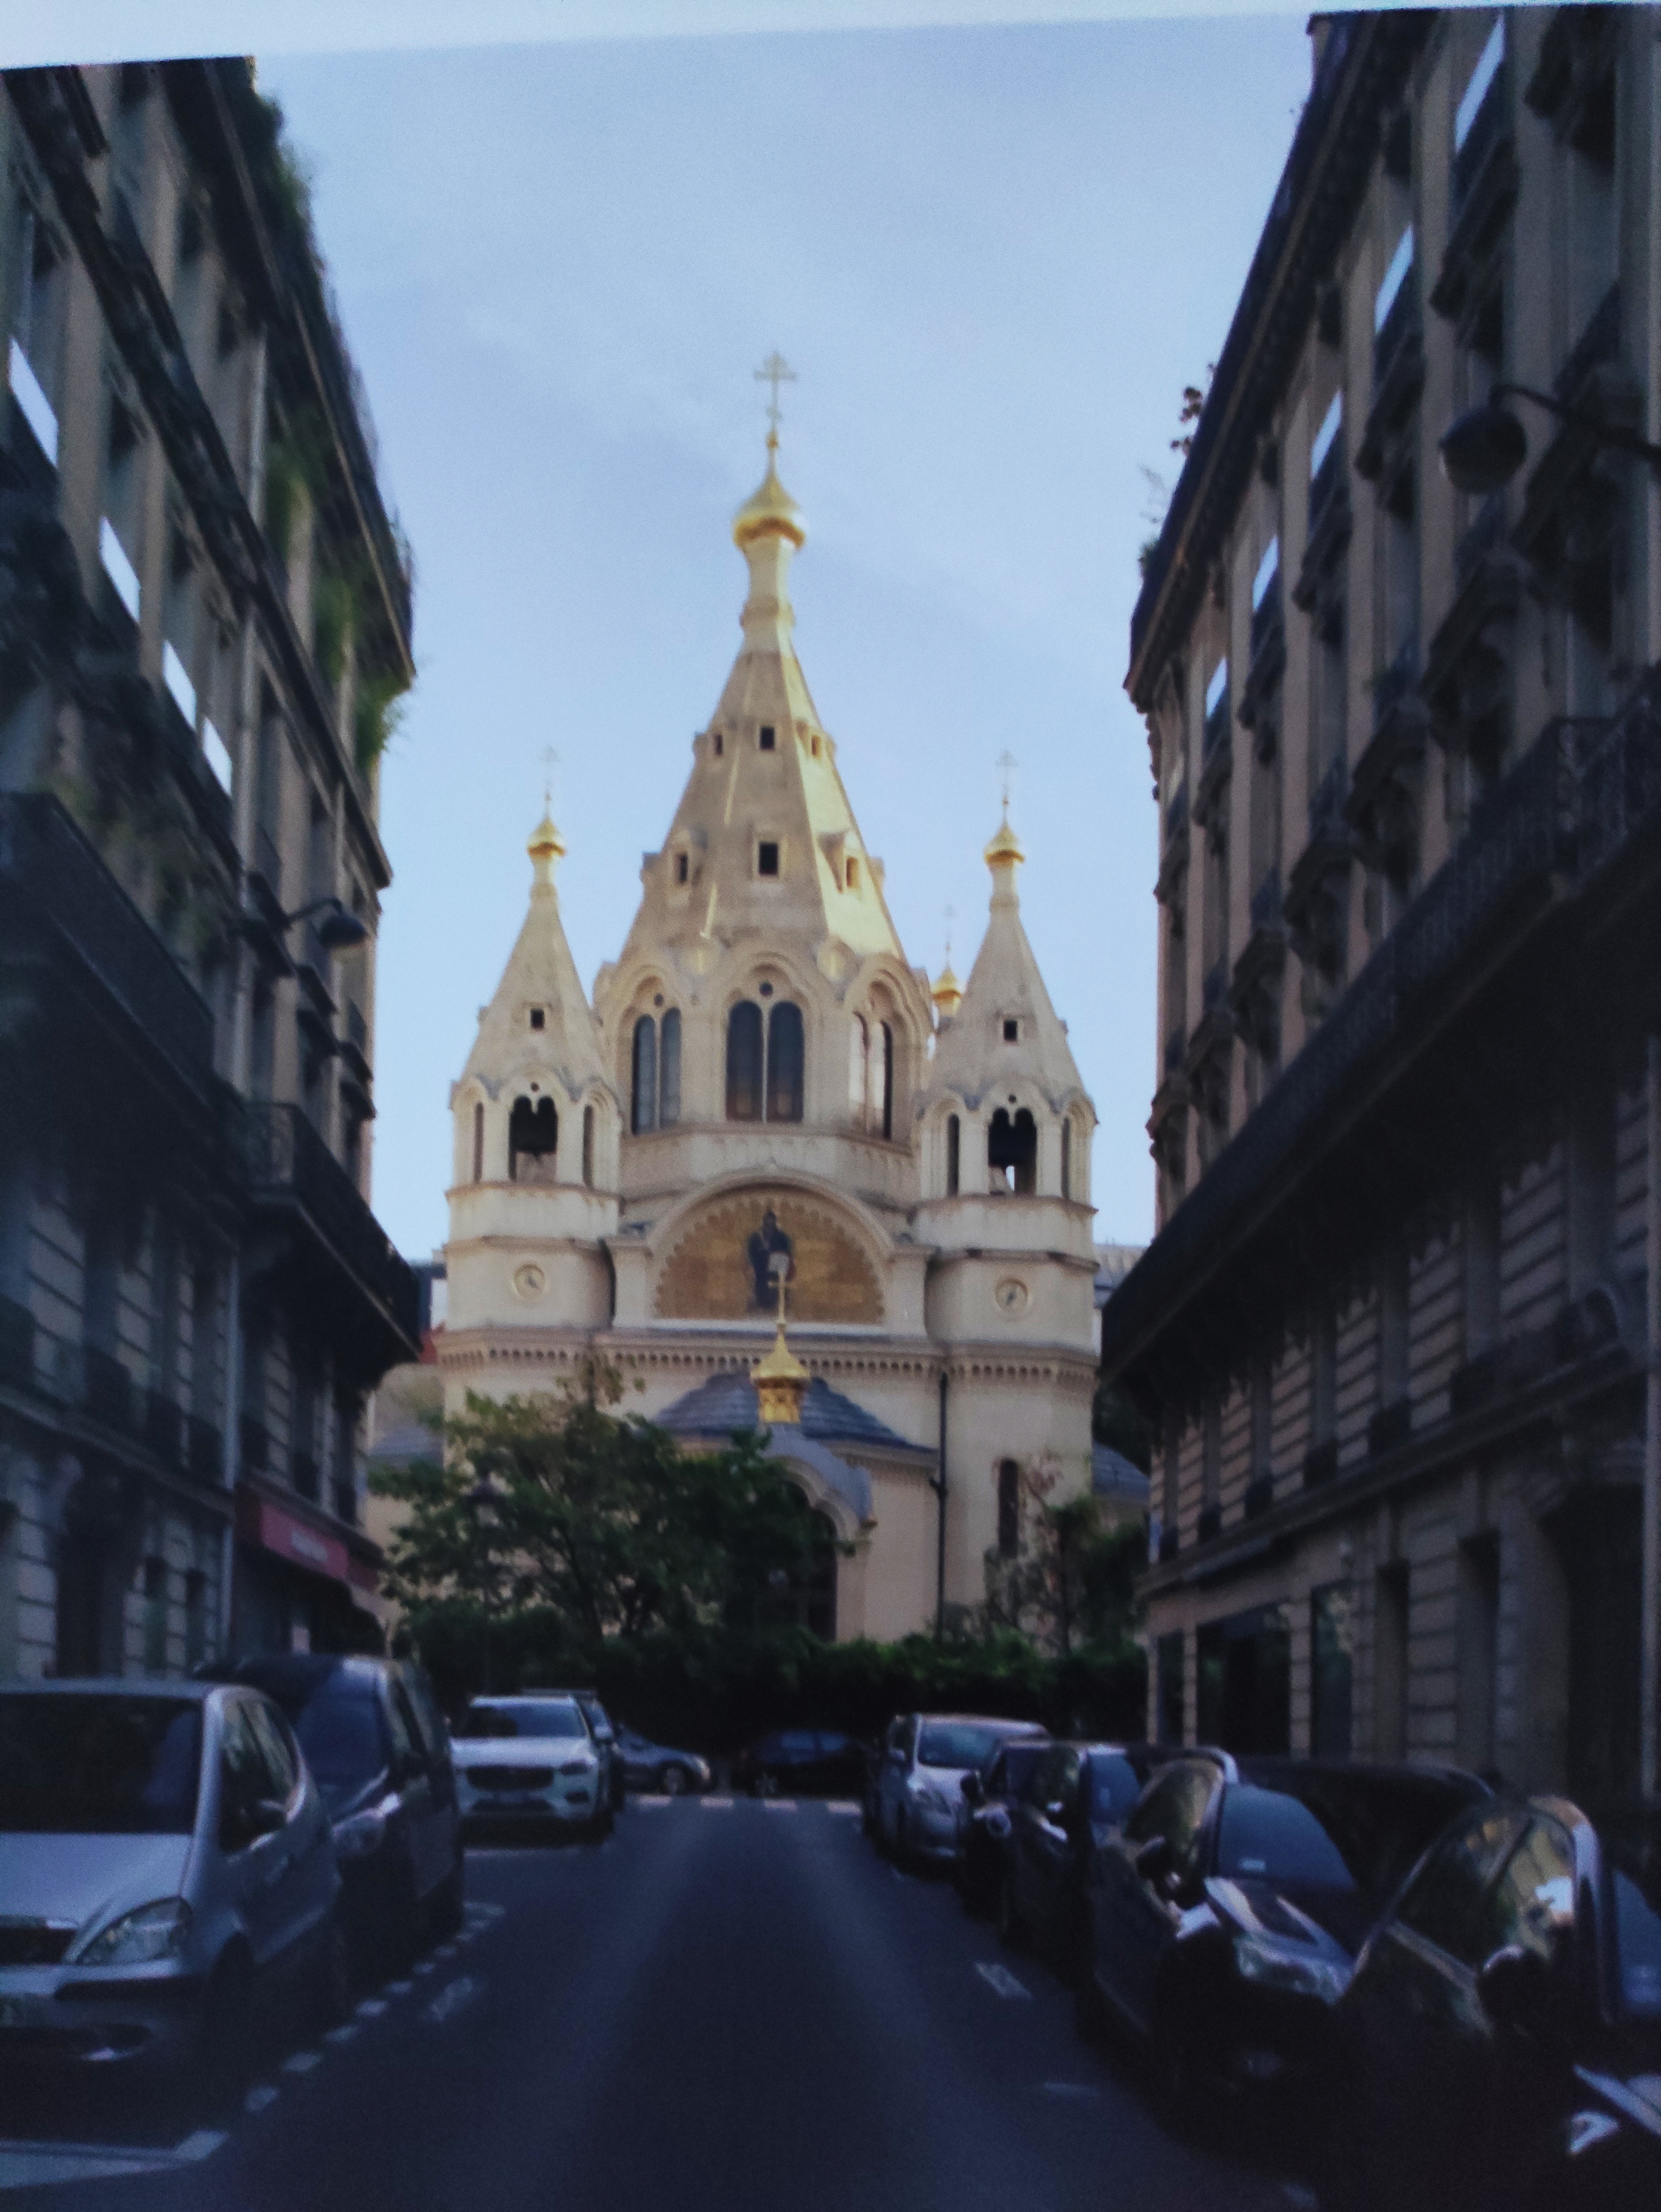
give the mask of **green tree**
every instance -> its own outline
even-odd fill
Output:
[[[470,1612],[495,1625],[537,1613],[575,1651],[595,1656],[608,1638],[692,1634],[712,1625],[762,1626],[779,1592],[805,1575],[823,1534],[796,1488],[768,1455],[765,1434],[739,1437],[726,1452],[688,1455],[665,1430],[615,1411],[623,1390],[618,1372],[596,1361],[552,1395],[494,1401],[470,1395],[464,1412],[441,1423],[442,1456],[377,1474],[374,1488],[410,1508],[389,1548],[386,1590],[407,1609],[418,1642],[423,1619]]]
[[[1147,1559],[1147,1534],[1140,1522],[1111,1528],[1104,1524],[1098,1501],[1088,1492],[1055,1501],[1060,1471],[1050,1462],[1025,1466],[1020,1474],[1018,1547],[1012,1557],[989,1550],[984,1558],[986,1596],[978,1625],[985,1635],[1015,1630],[1067,1657],[1082,1647],[1115,1647],[1129,1644],[1136,1625],[1135,1576]]]

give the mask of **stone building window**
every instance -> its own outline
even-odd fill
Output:
[[[717,757],[722,757],[724,750],[724,743],[722,732],[715,732],[713,737],[713,754]]]
[[[1353,1693],[1354,1606],[1349,1583],[1341,1580],[1316,1588],[1311,1594],[1311,1753],[1315,1757],[1348,1759],[1351,1753]]]
[[[1015,1042],[1019,1041],[1019,1024],[1017,1018],[1004,1018],[1001,1026],[1002,1040],[1007,1042]]]
[[[510,1181],[527,1182],[551,1182],[555,1180],[558,1123],[554,1101],[546,1096],[536,1101],[524,1096],[514,1100],[510,1116]]]
[[[657,1127],[658,1077],[657,1030],[654,1017],[643,1014],[635,1024],[632,1050],[631,1130],[636,1134],[651,1131]]]
[[[475,1184],[484,1181],[484,1161],[485,1124],[485,1111],[482,1103],[477,1103],[473,1108],[472,1127],[472,1180]]]
[[[1000,1558],[1011,1559],[1019,1554],[1020,1529],[1019,1463],[1010,1458],[1000,1462],[997,1474],[997,1548]]]
[[[167,1673],[167,1571],[164,1559],[154,1556],[144,1559],[143,1572],[143,1662],[145,1674],[157,1676]]]
[[[948,1197],[959,1194],[961,1164],[961,1124],[959,1116],[954,1114],[947,1117],[946,1127],[946,1188]]]
[[[763,725],[759,731],[759,750],[765,751],[772,751],[776,750],[776,730],[774,726]]]
[[[764,878],[777,878],[781,873],[780,845],[776,840],[760,840],[757,847],[757,874]]]
[[[545,1024],[545,1010],[538,1006],[530,1008],[529,1016],[529,1025],[532,1030],[537,1031],[544,1030]]]
[[[805,1041],[801,1009],[790,1001],[779,1001],[769,1009],[764,1021],[761,1006],[747,1000],[734,1005],[728,1016],[727,1066],[727,1118],[731,1121],[800,1121],[804,1116]]]
[[[1061,1194],[1065,1200],[1072,1198],[1072,1126],[1070,1121],[1063,1120],[1061,1129]]]
[[[664,1013],[661,1019],[659,1089],[659,1127],[667,1127],[679,1123],[681,1109],[682,1021],[679,1011],[672,1007]]]
[[[593,1188],[594,1181],[595,1113],[593,1105],[587,1105],[583,1111],[581,1159],[582,1181],[585,1187]]]
[[[989,1130],[988,1153],[990,1189],[995,1192],[1010,1191],[1017,1194],[1031,1194],[1036,1191],[1037,1130],[1031,1112],[1022,1107],[1012,1118],[1006,1108],[997,1109]]]
[[[686,885],[690,878],[690,856],[684,850],[675,854],[675,881],[678,885]]]
[[[770,1009],[768,1023],[767,1051],[767,1120],[774,1121],[799,1121],[803,1118],[805,1043],[801,1009],[790,1001],[780,1001]]]

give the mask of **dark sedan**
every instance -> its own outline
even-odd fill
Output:
[[[1344,2208],[1578,2212],[1661,2205],[1661,1809],[1591,1821],[1564,1800],[1491,1802],[1450,1832],[1423,1861],[1365,1946],[1349,1989],[1333,2017],[1326,2109],[1330,2118],[1328,2202]]]
[[[1062,1741],[1048,1746],[1009,1809],[1009,1829],[997,1902],[999,1935],[1007,1943],[1029,1936],[1069,1978],[1078,1962],[1086,1887],[1092,1856],[1124,1823],[1161,1756],[1147,1744]]]
[[[1348,1984],[1355,1955],[1401,1876],[1451,1819],[1489,1794],[1482,1781],[1455,1770],[1361,1767],[1338,1762],[1235,1761],[1222,1755],[1179,1757],[1154,1777],[1120,1832],[1093,1855],[1086,1888],[1080,2013],[1086,2025],[1100,2002],[1150,2045],[1160,2100],[1173,2126],[1190,2125],[1202,2115],[1202,2099],[1220,2089],[1274,2085],[1307,2073],[1323,2047],[1333,2009]]]
[[[762,1736],[740,1753],[733,1763],[733,1786],[757,1796],[824,1795],[856,1797],[864,1791],[869,1758],[867,1747],[853,1736],[837,1731],[800,1729],[776,1731]]]
[[[663,1747],[625,1726],[618,1728],[617,1742],[627,1788],[672,1796],[708,1789],[712,1778],[707,1762],[694,1752]]]
[[[964,1776],[961,1789],[965,1803],[953,1874],[966,1909],[976,1917],[988,1917],[996,1909],[1003,1882],[1010,1826],[1010,1804],[1023,1791],[1048,1747],[1046,1738],[1003,1741],[979,1770]]]

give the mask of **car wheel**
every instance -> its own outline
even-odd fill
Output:
[[[210,2110],[216,2111],[239,2101],[246,2089],[252,2057],[252,1968],[246,1954],[238,1948],[223,1953],[211,1972],[203,1999],[190,2082]]]
[[[351,2008],[353,1985],[351,1962],[345,1935],[337,1913],[332,1911],[320,1938],[313,1972],[308,2010],[310,2023],[323,2030],[341,2024]]]
[[[465,1858],[459,1849],[453,1867],[436,1891],[429,1909],[430,1923],[435,1936],[441,1941],[458,1935],[465,1923]]]
[[[690,1778],[686,1770],[681,1765],[669,1763],[661,1769],[657,1778],[657,1786],[660,1794],[673,1797],[684,1793],[690,1785]]]
[[[1006,1870],[999,1887],[996,1918],[997,1932],[1001,1942],[1007,1947],[1015,1948],[1021,1943],[1025,1931],[1016,1897],[1014,1878],[1012,1871]]]

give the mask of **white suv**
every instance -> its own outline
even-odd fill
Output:
[[[896,1720],[889,1729],[874,1778],[870,1819],[878,1844],[901,1858],[952,1859],[957,1852],[959,1823],[964,1807],[961,1787],[964,1775],[982,1766],[1004,1739],[1019,1736],[1043,1736],[1048,1732],[1038,1723],[997,1717],[913,1713]]]
[[[609,1832],[612,1818],[607,1759],[579,1702],[573,1697],[551,1694],[478,1697],[452,1735],[462,1822],[471,1829],[492,1822],[576,1827],[595,1839]]]

